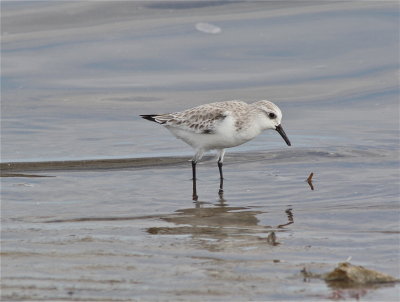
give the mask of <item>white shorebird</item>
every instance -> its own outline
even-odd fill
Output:
[[[219,152],[218,159],[218,165],[220,176],[220,193],[223,193],[223,175],[222,170],[225,148],[235,147],[253,139],[263,131],[269,129],[275,129],[290,147],[291,144],[281,125],[282,113],[278,106],[268,100],[263,100],[250,104],[240,101],[233,101],[217,102],[203,105],[180,112],[161,114],[140,115],[143,118],[163,125],[169,130],[178,138],[182,140],[194,148],[196,152],[192,160],[193,186],[193,196],[197,198],[195,182],[196,180],[196,164],[203,157],[204,153],[210,150],[216,150]]]

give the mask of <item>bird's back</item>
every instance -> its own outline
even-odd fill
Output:
[[[235,120],[242,114],[246,114],[249,106],[247,103],[240,101],[226,101],[224,102],[218,102],[201,105],[196,107],[179,112],[157,115],[147,119],[155,120],[157,122],[163,124],[168,127],[175,128],[202,134],[211,134],[215,132],[217,125],[221,122],[228,116],[232,116]]]

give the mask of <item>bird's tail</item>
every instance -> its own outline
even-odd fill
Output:
[[[150,121],[156,122],[155,117],[156,116],[158,115],[154,114],[151,114],[149,115],[140,115],[142,118]]]
[[[158,114],[151,114],[149,115],[140,115],[142,118],[147,120],[155,122],[161,124],[165,124],[166,121],[165,120],[161,120],[157,118],[161,116]]]

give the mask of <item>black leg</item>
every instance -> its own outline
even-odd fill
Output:
[[[220,161],[218,161],[218,165],[220,177],[220,184],[219,193],[220,195],[223,194],[223,174],[222,169],[223,163]]]
[[[196,184],[196,161],[193,160],[192,163],[192,173],[193,179],[192,177],[193,185],[193,192],[192,197],[194,201],[197,201],[198,199]]]

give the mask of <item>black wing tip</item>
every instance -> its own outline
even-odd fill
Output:
[[[142,118],[150,121],[157,122],[155,119],[156,114],[155,116],[155,114],[151,114],[149,115],[140,115]]]
[[[156,117],[159,115],[157,114],[152,114],[148,115],[140,115],[142,118],[147,120],[161,124],[165,124],[165,122],[161,122],[156,120]]]

